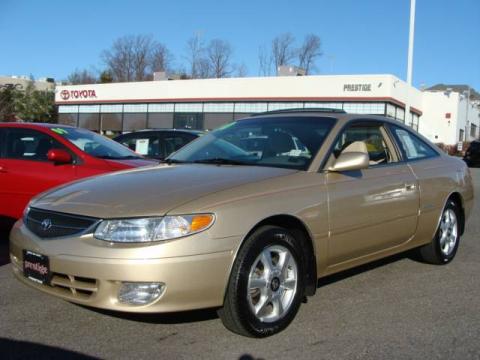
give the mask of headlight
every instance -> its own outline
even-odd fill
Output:
[[[24,223],[26,223],[29,211],[30,211],[30,207],[31,206],[27,205],[24,210],[22,215],[22,219]]]
[[[194,215],[186,215],[170,216],[151,218],[142,218],[107,220],[102,221],[96,229],[94,235],[95,238],[102,240],[114,242],[133,243],[137,243],[157,241],[173,239],[189,235],[203,231],[210,227],[214,221],[214,214],[196,214]]]

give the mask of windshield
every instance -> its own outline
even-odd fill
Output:
[[[105,137],[88,130],[78,128],[57,127],[50,129],[69,141],[81,150],[94,157],[105,159],[112,159],[116,160],[125,159],[136,159],[140,157],[130,150],[122,145]]]
[[[166,162],[179,163],[185,162],[241,165],[252,165],[270,167],[278,167],[291,169],[306,170],[335,122],[334,118],[304,117],[303,117],[253,118],[242,120],[228,124],[206,135],[187,145],[168,158]]]

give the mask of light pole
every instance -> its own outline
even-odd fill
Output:
[[[467,89],[467,90],[463,92],[465,96],[466,104],[466,108],[465,127],[465,141],[469,141],[467,139],[471,138],[470,137],[469,133],[466,131],[468,131],[469,119],[468,114],[469,116],[469,102],[471,94],[471,89],[469,85]]]
[[[407,66],[407,83],[408,85],[406,94],[405,111],[405,117],[406,123],[410,118],[410,107],[409,90],[412,85],[413,63],[413,56],[414,38],[415,18],[415,14],[416,0],[411,0],[410,5],[410,10],[409,33],[408,53]]]

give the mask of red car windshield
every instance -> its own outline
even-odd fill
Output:
[[[51,129],[52,131],[66,139],[81,150],[90,155],[98,158],[119,160],[120,159],[135,159],[142,158],[124,146],[112,140],[88,130],[78,128],[62,127],[56,127]]]

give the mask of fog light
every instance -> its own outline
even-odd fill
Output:
[[[166,284],[160,283],[138,283],[126,282],[122,284],[118,294],[118,299],[120,303],[131,305],[145,305],[150,303],[158,299],[163,293]]]

